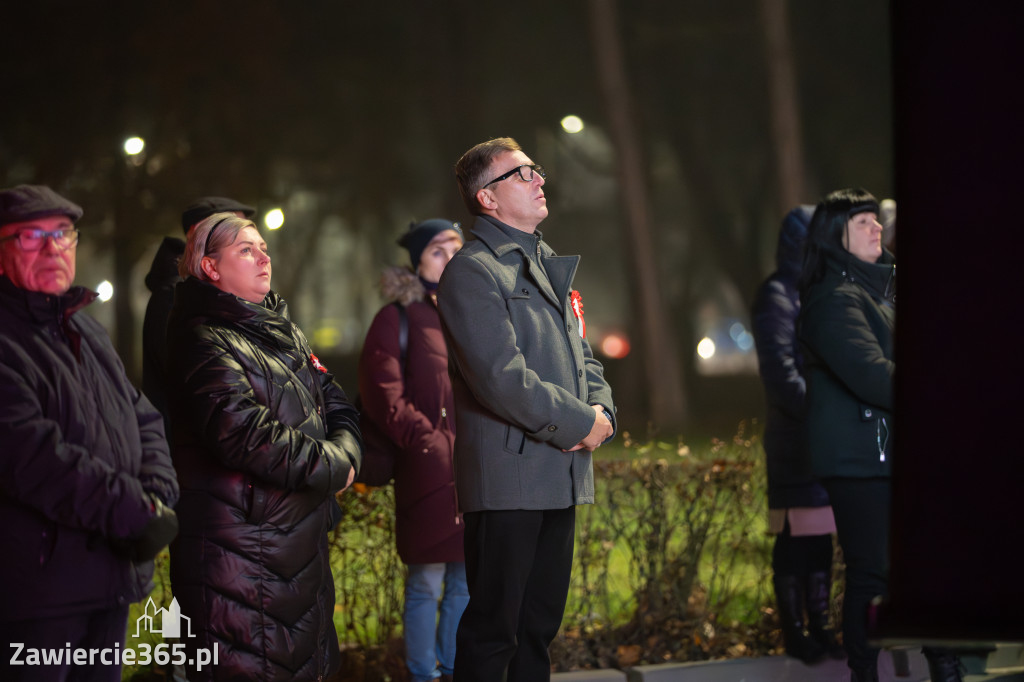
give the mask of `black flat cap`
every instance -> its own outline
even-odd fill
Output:
[[[83,214],[82,208],[57,193],[49,187],[42,185],[23,185],[12,188],[0,190],[0,226],[55,215],[65,215],[75,223]]]
[[[192,226],[215,213],[224,212],[242,212],[246,218],[251,218],[255,212],[255,208],[225,197],[216,197],[212,196],[200,198],[186,208],[182,214],[182,227],[187,235]]]

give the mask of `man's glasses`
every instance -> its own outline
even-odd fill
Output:
[[[483,187],[502,181],[518,173],[522,181],[527,182],[531,182],[534,178],[535,173],[542,178],[546,178],[546,173],[541,165],[521,165],[507,172],[485,184]]]
[[[13,235],[0,239],[0,243],[16,239],[21,250],[27,252],[34,252],[42,249],[46,238],[52,239],[56,248],[60,250],[66,250],[75,245],[79,237],[79,230],[71,228],[52,231],[37,229],[22,230]]]

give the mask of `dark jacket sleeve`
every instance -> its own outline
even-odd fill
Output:
[[[800,371],[796,333],[797,304],[783,292],[782,285],[769,280],[758,291],[752,311],[752,330],[754,335],[760,374],[764,385],[767,402],[794,419],[802,419],[805,411],[806,382]]]
[[[359,388],[365,414],[371,421],[397,445],[406,452],[418,446],[435,431],[432,421],[415,406],[406,396],[405,383],[400,358],[399,329],[399,313],[394,305],[386,305],[375,317],[368,331],[361,354],[358,368]]]
[[[139,426],[142,451],[139,479],[145,491],[157,495],[169,507],[173,507],[179,496],[179,487],[170,456],[168,444],[165,435],[165,425],[161,414],[142,393],[131,387],[134,397],[134,407]]]
[[[325,373],[319,375],[321,387],[325,402],[325,417],[327,428],[327,439],[333,443],[344,453],[352,467],[358,472],[362,461],[362,439],[358,423],[359,415],[355,407],[348,399],[342,388],[334,380],[332,375]]]
[[[807,305],[801,318],[801,339],[839,381],[861,402],[893,411],[893,385],[895,362],[886,357],[878,337],[865,313],[866,295],[862,296],[853,292],[837,289],[828,296]]]
[[[182,392],[180,402],[204,449],[226,467],[249,474],[257,479],[283,489],[296,490],[307,487],[327,493],[341,490],[346,483],[349,470],[356,467],[349,447],[357,441],[341,438],[342,444],[330,439],[318,439],[279,420],[270,407],[259,402],[249,377],[236,355],[254,350],[233,345],[224,334],[205,326],[185,331],[183,347],[172,349],[171,358],[174,373],[182,383],[173,389]]]
[[[4,362],[0,362],[0,442],[4,445],[0,461],[0,485],[4,494],[59,524],[98,533],[110,538],[129,538],[137,535],[152,515],[141,481],[129,472],[116,469],[112,464],[96,457],[85,447],[66,441],[57,421],[47,416],[40,398],[20,373]],[[155,420],[161,419],[154,410]],[[166,443],[162,451],[166,457]]]

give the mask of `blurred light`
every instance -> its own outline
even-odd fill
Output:
[[[269,211],[264,218],[264,223],[268,230],[275,230],[280,228],[284,222],[284,214],[282,210],[278,208],[276,208]]]
[[[738,341],[741,336],[746,333],[745,327],[739,322],[734,322],[730,327],[729,333],[731,338],[735,341],[739,342]]]
[[[716,349],[714,342],[710,338],[706,337],[697,344],[697,353],[702,359],[707,360],[714,356]]]
[[[145,143],[143,139],[139,137],[132,137],[125,140],[123,147],[126,154],[133,156],[137,155],[142,152],[145,146]]]
[[[744,330],[735,340],[738,348],[744,352],[750,351],[754,345],[754,338],[750,333]]]
[[[312,342],[315,348],[334,348],[340,342],[341,334],[339,330],[332,326],[322,326],[314,330]]]
[[[101,302],[109,301],[113,295],[113,286],[111,282],[104,280],[97,285],[96,291]]]
[[[567,133],[574,134],[581,132],[584,127],[584,123],[580,117],[573,115],[567,115],[561,121],[561,126]]]
[[[626,357],[630,351],[630,344],[628,340],[625,336],[614,333],[610,333],[602,340],[600,348],[603,354],[609,358],[618,359]]]

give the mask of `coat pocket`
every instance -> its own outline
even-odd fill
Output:
[[[524,450],[526,437],[526,433],[510,424],[506,426],[505,450],[512,453],[518,454],[522,454]]]

